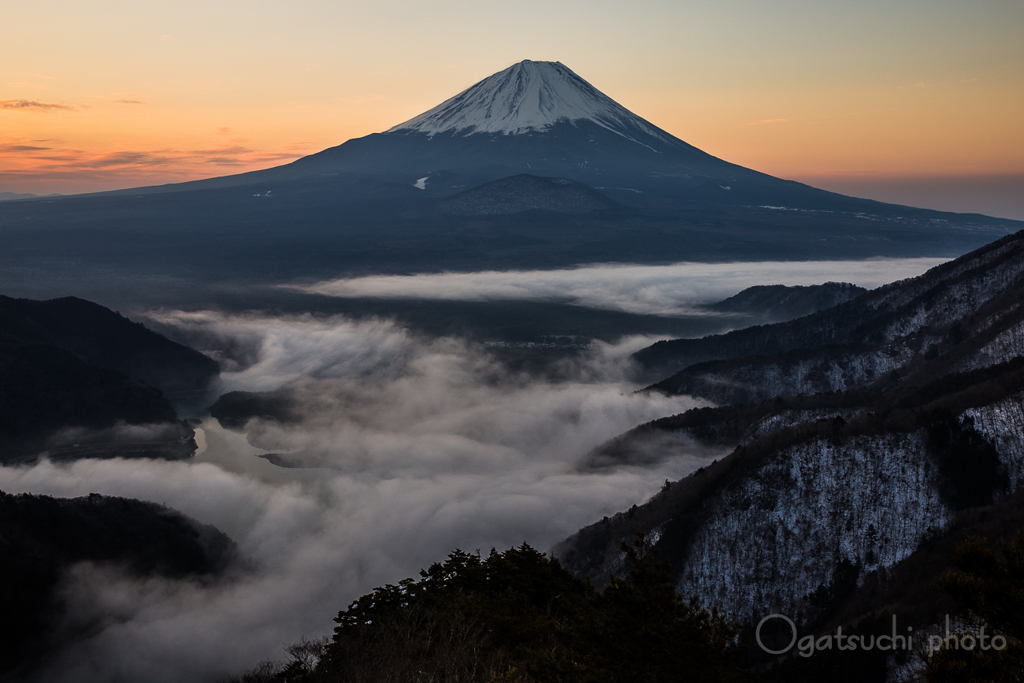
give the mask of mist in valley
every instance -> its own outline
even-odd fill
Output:
[[[192,460],[88,459],[0,468],[0,490],[70,497],[96,493],[158,502],[226,532],[238,545],[246,563],[221,580],[187,581],[133,576],[117,566],[76,565],[62,584],[70,645],[49,666],[39,680],[120,681],[215,681],[238,673],[301,638],[330,634],[337,611],[376,586],[410,577],[456,548],[484,553],[526,543],[544,551],[583,526],[649,499],[668,480],[676,480],[726,453],[679,443],[670,455],[595,466],[586,458],[596,446],[642,423],[708,403],[686,397],[637,392],[645,385],[630,355],[663,335],[621,335],[615,343],[592,339],[585,347],[549,357],[544,372],[531,372],[502,361],[493,348],[464,337],[430,335],[384,316],[162,308],[139,311],[132,316],[219,361],[223,372],[207,395],[179,412],[196,420],[199,449]],[[730,295],[749,284],[780,280],[780,264],[718,265],[695,268],[687,281],[680,272],[579,270],[537,279],[528,274],[427,276],[413,284],[437,298],[507,297],[550,298],[559,287],[593,308],[651,313],[689,310],[713,296]],[[872,286],[892,275],[924,271],[931,263],[915,261],[809,264],[793,269],[791,279],[846,279]],[[228,427],[201,410],[231,391],[273,397],[281,409]],[[385,282],[389,286],[408,296],[410,281]],[[500,293],[511,282],[517,294]]]
[[[455,548],[485,552],[526,542],[544,550],[583,525],[648,498],[667,479],[676,479],[702,464],[709,454],[681,455],[653,466],[584,471],[578,466],[590,449],[637,424],[698,405],[692,400],[634,393],[640,387],[628,379],[628,354],[653,340],[635,337],[595,347],[565,362],[562,381],[553,381],[503,369],[480,347],[455,338],[423,338],[386,320],[361,321],[307,316],[269,317],[209,312],[157,312],[153,314],[188,337],[231,352],[219,358],[226,369],[215,392],[288,390],[296,420],[254,419],[241,431],[229,431],[207,417],[197,431],[203,446],[191,462],[109,459],[0,469],[0,490],[69,497],[98,493],[160,502],[228,533],[253,566],[227,579],[207,584],[128,576],[114,567],[77,566],[64,585],[69,611],[79,623],[95,619],[102,627],[72,645],[44,676],[70,680],[212,680],[241,670],[301,637],[329,634],[333,616],[350,601],[378,585],[410,576]],[[257,456],[278,453],[297,466],[283,468]]]

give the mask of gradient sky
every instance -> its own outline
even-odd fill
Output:
[[[422,2],[270,1],[16,0],[4,4],[0,29],[0,192],[69,193],[179,181],[268,167],[389,127],[419,113],[485,77],[522,59],[559,60],[628,108],[679,137],[721,158],[772,174],[854,194],[933,207],[1024,218],[1024,4],[1019,0],[831,0],[758,0],[589,2]]]

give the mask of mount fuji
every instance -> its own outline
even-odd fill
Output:
[[[606,96],[559,62],[536,62],[525,60],[491,76],[434,108],[390,129],[386,133],[413,133],[467,135],[482,133],[519,134],[544,131],[558,123],[592,122],[629,139],[638,133],[672,144],[679,141],[637,116]]]
[[[25,272],[50,273],[55,263],[98,279],[111,268],[136,269],[147,278],[285,280],[341,274],[568,267],[581,263],[841,259],[887,256],[956,256],[1023,227],[1023,223],[974,215],[952,214],[847,197],[744,168],[697,149],[625,108],[559,62],[523,61],[492,75],[408,121],[275,168],[193,182],[67,197],[0,202],[0,238],[6,246],[0,262],[12,267],[0,270],[0,287],[41,298],[50,291],[21,287]]]
[[[723,161],[690,145],[626,109],[559,62],[541,62],[525,60],[491,76],[429,110],[382,133],[366,136],[268,171],[165,187],[169,190],[346,175],[407,184],[432,193],[448,194],[484,183],[519,174],[566,178],[593,186],[632,208],[687,209],[697,204],[795,203],[802,205],[833,205],[843,197],[776,178]]]
[[[335,185],[346,179],[360,185],[356,193],[362,198],[375,193],[394,194],[378,184],[413,186],[428,197],[454,194],[482,184],[520,174],[565,178],[594,187],[627,208],[680,217],[713,207],[738,206],[773,212],[767,222],[774,222],[779,211],[834,211],[908,217],[907,209],[852,198],[780,179],[719,159],[679,139],[620,105],[561,63],[524,60],[490,76],[422,114],[379,133],[358,138],[277,168],[196,182],[128,190],[121,194],[144,194],[265,184],[322,181]]]

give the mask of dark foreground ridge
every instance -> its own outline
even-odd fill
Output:
[[[80,623],[83,615],[76,615],[74,630],[62,630],[67,607],[66,593],[57,590],[69,570],[83,562],[111,566],[141,577],[187,578],[213,580],[240,562],[234,542],[212,526],[202,525],[176,511],[154,503],[98,495],[69,499],[25,494],[10,495],[0,491],[0,612],[0,680],[19,680],[44,663],[52,662],[52,656],[100,624]]]
[[[338,613],[334,639],[302,642],[288,650],[293,659],[286,663],[268,662],[235,681],[269,683],[309,683],[351,681],[387,681],[471,683],[591,682],[626,683],[645,680],[654,683],[685,680],[718,683],[745,680],[740,651],[733,642],[734,626],[720,616],[677,594],[669,578],[668,569],[639,548],[624,547],[630,568],[626,579],[611,581],[601,592],[563,569],[559,563],[525,544],[499,553],[493,550],[487,557],[455,550],[446,560],[422,571],[418,580],[411,578],[375,589]]]

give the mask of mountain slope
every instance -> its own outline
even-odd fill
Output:
[[[0,296],[0,325],[10,334],[16,334],[19,338],[57,346],[97,365],[115,370],[159,389],[164,393],[202,391],[219,372],[218,363],[195,350],[172,341],[100,305],[74,297],[37,301]]]
[[[466,216],[482,216],[507,215],[529,211],[547,211],[574,214],[587,214],[591,212],[616,210],[619,206],[606,196],[583,184],[560,178],[542,178],[527,174],[521,174],[492,182],[445,199],[440,201],[440,208],[444,213]]]
[[[849,283],[828,282],[821,285],[801,286],[769,285],[759,285],[748,288],[722,301],[703,306],[706,310],[724,313],[741,313],[759,317],[765,322],[783,321],[802,317],[846,302],[866,292],[866,289]]]
[[[696,410],[643,425],[605,445],[589,457],[589,467],[611,467],[693,452],[695,448],[717,449],[724,457],[666,488],[646,503],[583,529],[557,547],[555,553],[576,571],[601,580],[622,570],[618,543],[639,531],[673,566],[678,587],[753,625],[764,614],[785,613],[806,626],[829,618],[825,597],[852,579],[854,588],[871,571],[881,577],[933,537],[942,534],[964,510],[997,503],[1024,483],[1024,294],[1024,235],[1017,234],[914,278],[872,291],[837,307],[794,322],[755,328],[708,340],[666,345],[684,358],[719,344],[731,353],[750,348],[786,347],[782,353],[695,364],[657,387],[699,395],[734,404]]]
[[[792,378],[803,387],[790,393],[840,390],[874,380],[928,354],[941,352],[937,345],[946,337],[959,342],[964,322],[979,325],[977,353],[984,353],[989,335],[1005,334],[998,343],[1010,343],[1019,322],[1018,306],[1014,301],[1024,269],[1024,234],[1017,233],[935,268],[918,277],[881,287],[833,308],[794,321],[754,327],[705,338],[662,341],[637,353],[634,358],[653,371],[669,372],[677,367],[686,369],[656,385],[656,389],[677,394],[692,377],[716,375],[724,392],[729,385],[753,395],[783,393],[751,379],[750,373],[766,372],[768,365],[780,369],[772,376]],[[994,316],[987,322],[971,323],[971,316]],[[713,400],[738,401],[723,395]],[[714,360],[717,364],[696,366]]]
[[[0,464],[30,461],[42,455],[59,460],[88,457],[153,457],[185,460],[196,450],[191,427],[179,421],[175,410],[162,391],[142,380],[187,394],[201,392],[219,368],[215,362],[194,350],[171,341],[97,304],[71,297],[48,301],[37,301],[0,297]]]

